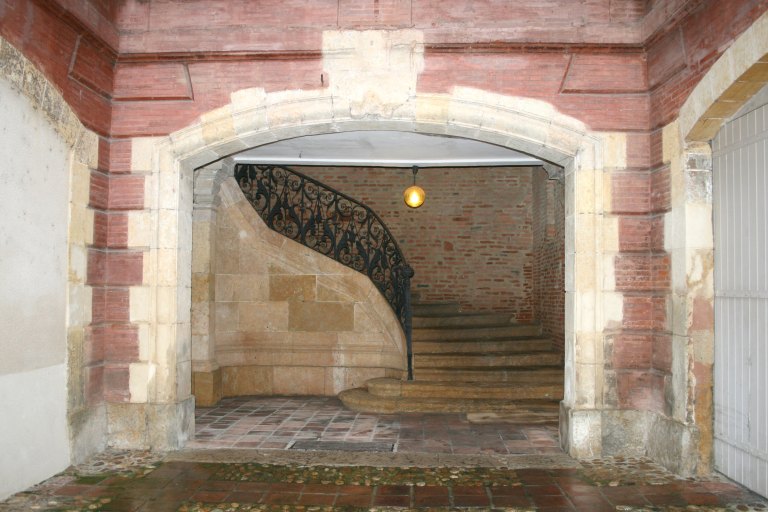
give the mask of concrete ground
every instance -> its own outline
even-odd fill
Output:
[[[372,415],[349,412],[334,398],[278,397],[226,399],[216,408],[198,409],[196,435],[184,451],[167,453],[109,451],[0,503],[0,512],[39,510],[58,511],[83,510],[161,512],[165,511],[318,510],[492,510],[551,511],[768,510],[768,501],[717,474],[704,478],[682,479],[644,458],[607,458],[575,462],[557,447],[555,425],[520,426],[479,417],[476,424],[457,414]]]

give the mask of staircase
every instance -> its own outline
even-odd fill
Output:
[[[509,314],[462,313],[456,303],[414,304],[413,329],[414,381],[380,378],[369,380],[365,387],[342,392],[339,397],[348,408],[359,411],[380,413],[421,412],[495,413],[506,421],[525,423],[548,423],[557,421],[560,401],[563,397],[563,371],[562,354],[553,350],[551,341],[542,336],[539,325],[511,323]]]

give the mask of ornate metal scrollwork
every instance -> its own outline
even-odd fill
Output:
[[[408,363],[408,378],[412,380],[410,280],[414,271],[407,264],[396,241],[380,217],[366,205],[299,172],[283,166],[246,164],[236,164],[235,177],[246,198],[269,227],[279,233],[368,276],[388,302],[400,321],[406,336]]]

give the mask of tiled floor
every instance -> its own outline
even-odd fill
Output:
[[[537,454],[562,453],[557,442],[557,425],[523,426],[500,423],[496,424],[475,424],[468,422],[465,414],[405,414],[383,415],[357,413],[344,408],[338,399],[327,397],[239,397],[224,399],[216,408],[198,408],[196,415],[196,436],[188,448],[250,448],[280,450],[291,449],[297,441],[312,441],[354,444],[360,443],[393,444],[392,451],[401,453],[494,454]]]
[[[1,512],[19,512],[33,510],[66,511],[181,512],[233,512],[257,510],[281,511],[458,510],[462,509],[553,512],[652,511],[767,511],[768,504],[736,485],[716,479],[689,482],[667,474],[660,478],[657,467],[650,468],[656,475],[651,484],[637,468],[650,463],[642,461],[607,461],[579,468],[521,469],[472,467],[454,468],[387,468],[368,466],[275,465],[256,463],[222,463],[178,461],[155,461],[149,464],[137,462],[133,472],[110,466],[110,458],[119,454],[105,454],[98,468],[72,468],[65,473],[0,504]]]
[[[195,512],[284,511],[451,510],[560,511],[768,511],[768,501],[718,475],[696,479],[682,479],[647,459],[615,458],[574,461],[558,450],[555,427],[530,427],[501,424],[474,425],[458,414],[371,415],[348,412],[333,398],[240,398],[226,400],[220,407],[197,410],[197,434],[189,449],[165,454],[153,452],[107,452],[0,503],[0,512],[53,511]],[[316,441],[336,451],[304,451],[291,448],[298,441]],[[352,449],[368,443],[393,444],[393,451],[357,452]]]

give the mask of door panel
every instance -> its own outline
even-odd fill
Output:
[[[725,125],[713,141],[713,196],[715,259],[715,357],[714,375],[715,437],[715,466],[717,470],[763,495],[768,495],[768,211],[768,179],[766,165],[768,142],[768,106],[763,106]]]

